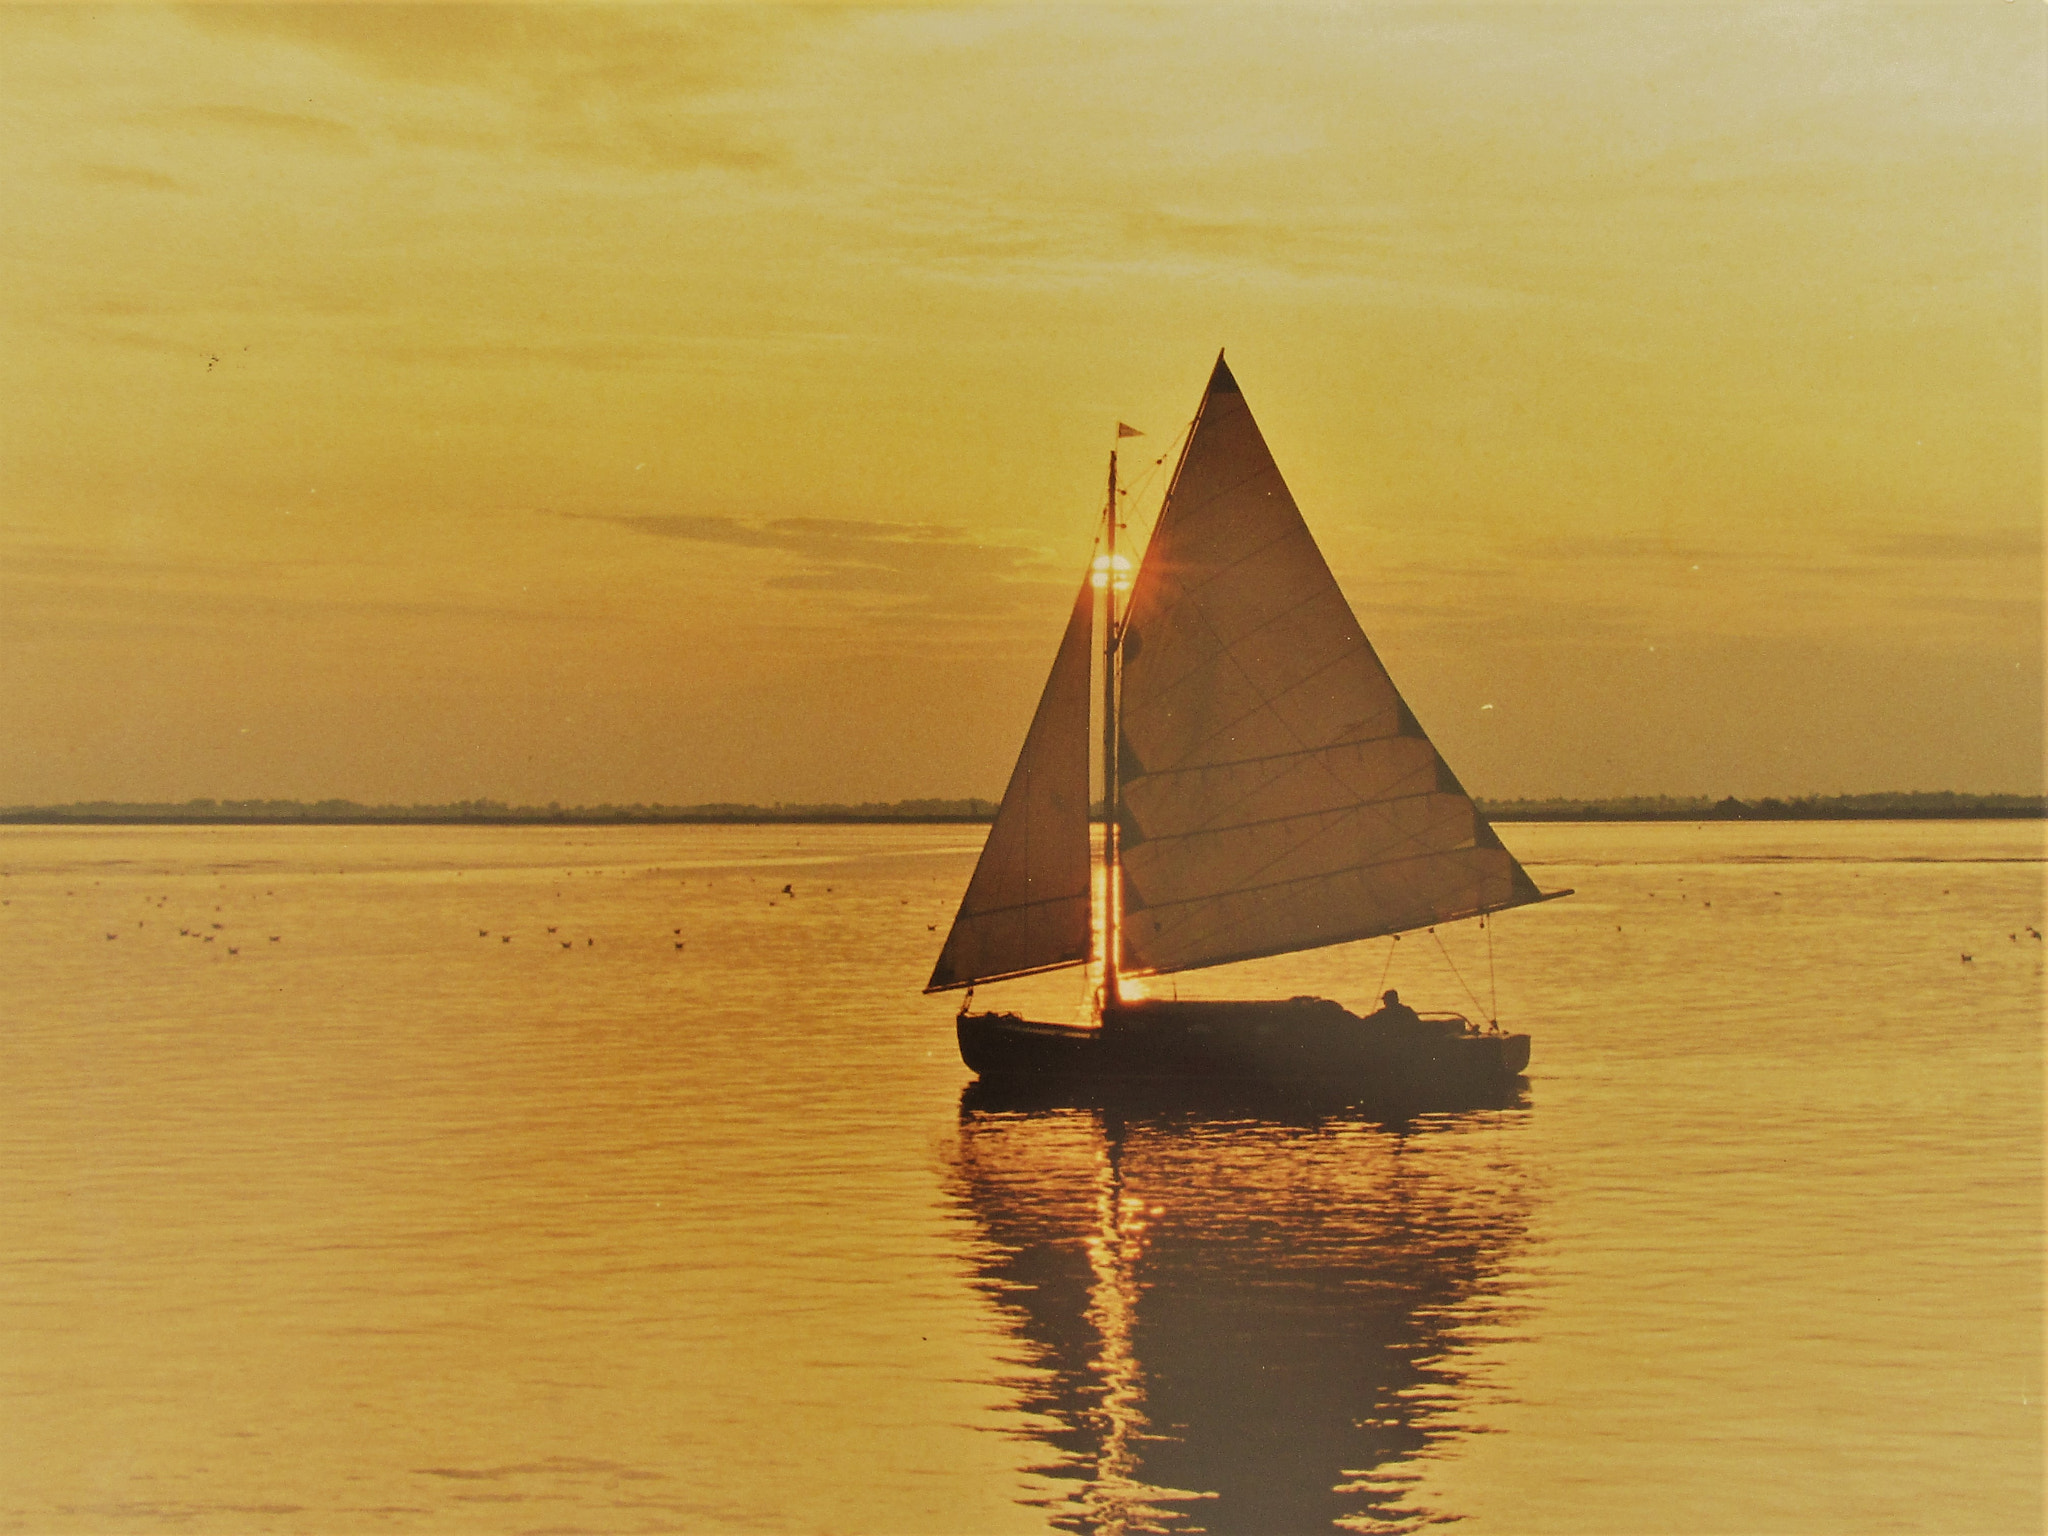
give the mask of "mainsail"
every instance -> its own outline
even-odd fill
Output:
[[[995,820],[926,991],[939,991],[1086,962],[1090,948],[1089,731],[1092,582],[1084,580],[1040,701]]]
[[[1396,691],[1311,537],[1229,370],[1220,358],[1135,584],[1122,639],[1119,767],[1123,967],[1130,972],[1168,972],[1382,935],[1543,899],[1473,805]]]

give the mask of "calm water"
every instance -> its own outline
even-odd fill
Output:
[[[1322,992],[1355,1003],[1388,983],[1419,1004],[1491,1011],[1536,1036],[1527,1096],[1514,1108],[1388,1124],[1345,1107],[1017,1107],[967,1093],[945,1000],[918,996],[980,839],[979,829],[4,829],[0,850],[0,1529],[20,1531],[1402,1531],[1449,1519],[1481,1532],[2003,1532],[2041,1529],[2042,1009],[2043,847],[2038,823],[1507,828],[1542,883],[1581,894],[1495,923],[1216,972],[1205,993]],[[1069,976],[1033,984],[1033,1005],[1071,1013],[1080,989]]]

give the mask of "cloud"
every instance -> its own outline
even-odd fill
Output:
[[[2038,635],[2042,616],[2042,536],[2027,528],[1876,533],[1860,538],[1829,538],[1823,530],[1783,531],[1766,543],[1745,527],[1742,544],[1695,529],[1667,533],[1630,531],[1502,538],[1494,559],[1452,561],[1421,558],[1375,560],[1365,575],[1342,582],[1374,636],[1447,645],[1485,634],[1497,644],[1607,646],[1687,635],[1699,639],[1909,635],[1919,644],[2001,646]]]
[[[418,340],[402,329],[395,334],[375,331],[344,343],[349,351],[388,362],[401,361],[411,364],[442,364],[459,367],[579,368],[609,370],[673,362],[676,349],[667,345],[603,338],[568,341],[519,339],[503,337],[435,342]]]
[[[494,150],[510,140],[539,155],[659,171],[703,169],[759,170],[782,163],[784,148],[749,102],[805,36],[838,24],[829,14],[791,7],[597,7],[536,5],[198,7],[188,14],[196,26],[254,36],[315,52],[393,87],[384,126],[399,141]]]
[[[187,190],[183,183],[167,175],[141,167],[103,164],[85,164],[77,167],[75,173],[77,179],[88,184],[156,191],[182,192]]]
[[[55,631],[142,627],[192,633],[230,632],[339,617],[588,626],[616,622],[616,616],[583,607],[570,612],[542,604],[455,595],[411,597],[391,574],[343,560],[265,558],[242,553],[231,556],[151,556],[45,543],[13,542],[0,545],[0,624],[18,633],[46,635]]]
[[[1953,562],[2024,562],[2039,567],[2044,557],[2043,534],[2039,527],[1947,532],[1930,531],[1896,534],[1874,540],[1868,546],[1869,553],[1880,559]]]
[[[998,199],[984,187],[882,187],[855,217],[871,227],[870,244],[890,262],[950,282],[1012,284],[1053,288],[1095,285],[1119,279],[1166,281],[1213,279],[1322,287],[1334,284],[1377,302],[1484,311],[1530,302],[1528,291],[1502,282],[1469,280],[1446,268],[1418,277],[1418,259],[1441,244],[1436,234],[1419,230],[1405,213],[1383,207],[1205,208],[1196,203],[1161,204],[1134,190],[1137,207],[1094,196],[1057,177],[1048,184],[1006,187]]]
[[[762,51],[791,29],[792,18],[764,15],[752,8],[562,7],[547,4],[478,6],[389,4],[371,8],[352,5],[195,8],[189,19],[206,28],[272,36],[335,55],[384,78],[442,84],[523,81],[538,89],[590,88],[617,95],[721,88],[743,77]]]
[[[219,129],[287,140],[308,147],[358,151],[364,144],[358,129],[332,118],[231,104],[209,104],[165,109],[147,115],[152,124]]]
[[[1046,589],[1064,583],[1064,576],[1039,548],[988,542],[950,525],[801,517],[760,520],[697,514],[561,514],[576,520],[608,523],[654,537],[786,555],[797,568],[769,576],[763,584],[773,590],[887,597],[916,612],[1001,612],[1038,600]]]

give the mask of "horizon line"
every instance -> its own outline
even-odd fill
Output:
[[[0,807],[0,824],[526,824],[585,823],[642,824],[835,822],[840,823],[991,823],[1001,802],[981,797],[917,797],[892,801],[625,803],[520,805],[489,798],[444,802],[368,803],[345,799],[217,799],[201,797],[180,802],[98,800]],[[1488,820],[1579,820],[2024,819],[2048,817],[2048,796],[2040,793],[1914,790],[1794,796],[1553,795],[1504,799],[1474,796],[1474,805]],[[1091,820],[1101,819],[1100,802],[1091,807]]]

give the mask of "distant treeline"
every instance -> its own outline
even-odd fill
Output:
[[[35,824],[273,824],[469,824],[828,823],[909,822],[968,823],[992,821],[998,806],[992,801],[924,799],[884,803],[759,805],[724,803],[678,806],[654,804],[579,806],[516,806],[489,799],[430,805],[367,805],[339,798],[319,801],[196,799],[180,803],[81,802],[63,806],[17,807],[0,810],[0,823]]]
[[[1492,821],[1836,820],[2038,818],[2048,815],[2048,797],[2020,795],[1979,795],[1948,792],[1894,792],[1888,793],[1741,800],[1730,796],[1716,801],[1708,797],[1630,797],[1605,799],[1479,800],[1481,811]]]
[[[195,799],[181,803],[91,802],[0,810],[0,823],[35,824],[578,824],[986,823],[996,815],[996,802],[974,798],[906,800],[891,802],[752,805],[737,803],[687,805],[515,806],[489,799],[433,805],[367,805],[340,799],[317,801]],[[1643,821],[2039,818],[2048,815],[2048,796],[1911,792],[1753,800],[1657,797],[1479,800],[1480,811],[1493,821]]]

